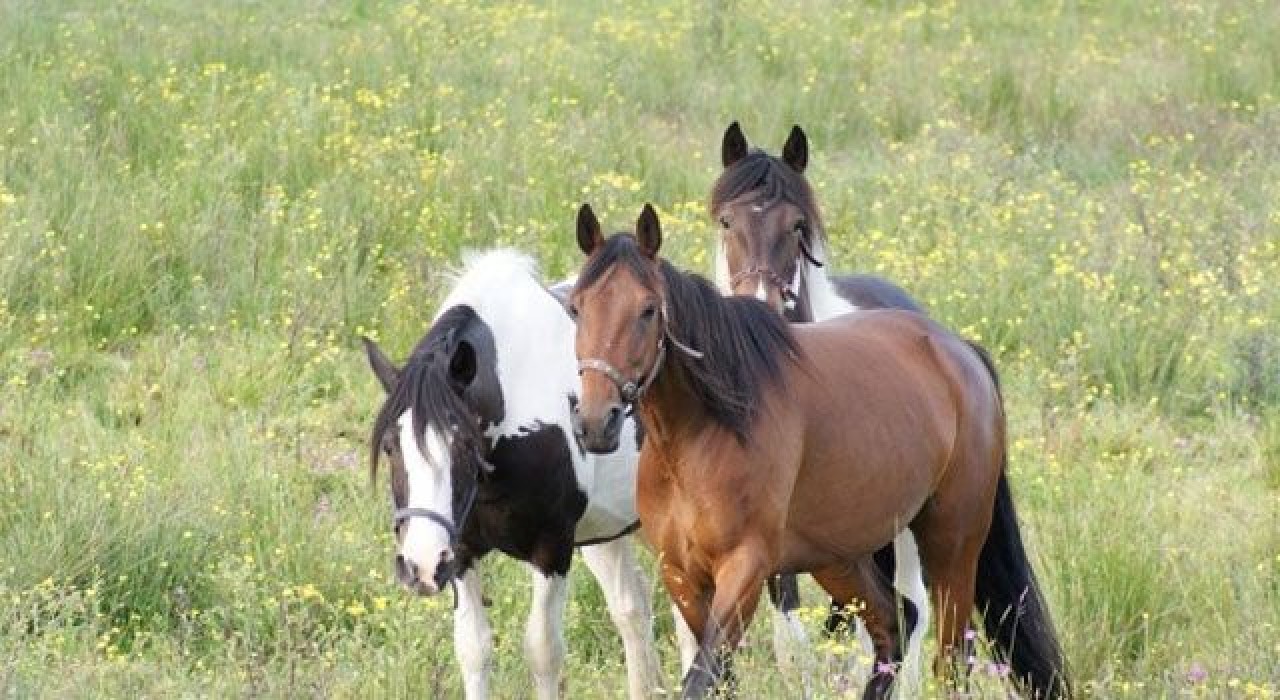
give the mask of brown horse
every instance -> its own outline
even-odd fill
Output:
[[[931,581],[942,654],[962,653],[973,602],[976,571],[999,498],[1009,499],[1003,477],[1005,425],[998,389],[982,358],[967,344],[920,314],[897,311],[868,312],[793,328],[763,303],[747,298],[724,298],[702,277],[680,272],[657,256],[662,236],[655,211],[646,205],[633,235],[603,236],[594,214],[585,205],[579,213],[577,239],[588,259],[569,301],[578,322],[576,344],[583,390],[576,408],[581,442],[589,450],[608,450],[616,441],[617,416],[638,404],[647,431],[637,475],[637,506],[645,535],[658,553],[665,584],[699,642],[698,658],[684,678],[684,698],[704,697],[724,675],[724,661],[750,622],[766,577],[777,571],[808,571],[836,600],[864,594],[878,659],[889,659],[895,644],[893,603],[869,558],[910,523]],[[1050,697],[1064,694],[1065,684],[1055,677],[1032,691]],[[887,695],[890,680],[876,675],[866,689],[871,698]]]

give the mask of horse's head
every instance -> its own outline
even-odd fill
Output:
[[[494,469],[487,460],[483,429],[502,420],[502,397],[492,367],[486,367],[483,357],[492,357],[491,337],[485,347],[487,330],[466,321],[471,309],[457,306],[443,314],[403,368],[397,368],[370,339],[364,339],[368,361],[387,394],[371,437],[371,467],[375,472],[381,456],[391,465],[392,525],[397,542],[395,569],[399,582],[420,595],[437,594],[458,572],[460,534],[475,502],[480,483]]]
[[[734,121],[725,132],[722,147],[723,172],[713,186],[710,210],[722,230],[717,249],[717,283],[722,292],[756,297],[782,312],[800,302],[803,262],[819,264],[812,252],[822,228],[813,194],[803,174],[808,158],[807,138],[799,126],[793,127],[779,159],[757,149],[751,149],[738,123]]]
[[[664,292],[657,256],[662,238],[656,213],[647,203],[638,220],[634,235],[620,234],[606,242],[592,208],[584,204],[578,213],[577,240],[588,260],[569,299],[568,310],[577,323],[576,344],[582,392],[574,408],[575,431],[585,448],[598,454],[615,451],[624,419],[657,376],[666,354]]]

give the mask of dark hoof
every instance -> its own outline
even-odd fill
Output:
[[[681,696],[683,700],[699,700],[709,696],[716,682],[715,674],[695,662],[686,674],[683,680]]]

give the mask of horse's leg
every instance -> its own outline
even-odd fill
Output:
[[[680,669],[682,678],[689,670],[694,662],[698,648],[698,639],[686,621],[680,606],[673,602],[672,606],[673,620],[680,659]]]
[[[684,678],[682,698],[689,699],[705,697],[725,674],[732,654],[754,614],[764,582],[771,570],[764,546],[753,543],[743,543],[719,562],[714,575],[714,589],[707,618],[700,633],[696,624],[691,621],[691,626],[699,638],[699,649],[694,663]]]
[[[915,537],[910,529],[905,529],[895,538],[893,546],[895,562],[894,585],[903,598],[905,630],[908,636],[902,667],[898,679],[898,686],[905,697],[917,697],[920,693],[922,674],[922,662],[921,655],[923,640],[930,622],[930,606],[924,582],[921,560]]]
[[[775,656],[779,664],[787,668],[796,666],[800,660],[799,656],[808,646],[808,636],[802,622],[795,611],[799,603],[799,596],[796,576],[792,574],[778,574],[768,578],[767,587],[770,600],[774,610],[773,623],[773,643]]]
[[[974,594],[978,556],[985,536],[985,527],[980,534],[975,528],[960,527],[957,520],[948,519],[936,503],[930,503],[913,524],[911,529],[916,533],[924,569],[929,572],[931,593],[937,622],[939,647],[935,668],[938,675],[947,681],[956,681],[956,661],[967,665],[970,638],[966,638],[974,603]]]
[[[553,572],[548,574],[531,565],[533,584],[533,593],[526,635],[526,651],[534,678],[536,695],[541,700],[546,700],[558,697],[562,665],[566,653],[563,631],[564,614],[568,591],[567,577]]]
[[[660,672],[654,651],[650,600],[647,584],[634,555],[633,538],[625,537],[601,544],[585,547],[581,550],[586,563],[600,584],[612,619],[622,638],[627,662],[629,695],[633,700],[648,697],[660,683]]]
[[[814,579],[836,599],[849,600],[856,598],[865,603],[859,614],[872,641],[875,659],[863,698],[878,699],[889,697],[900,662],[900,651],[896,601],[888,580],[881,575],[869,557],[851,565],[836,565],[813,571]]]
[[[484,606],[481,582],[477,569],[473,565],[457,582],[457,603],[454,615],[454,637],[455,653],[462,671],[465,697],[469,700],[482,700],[488,697],[488,675],[490,670],[492,654],[492,634]]]
[[[779,666],[785,671],[798,671],[802,680],[804,698],[811,695],[811,671],[808,662],[809,639],[803,624],[794,610],[799,606],[799,595],[797,578],[794,573],[772,575],[767,582],[767,589],[774,612],[772,623],[774,653]]]

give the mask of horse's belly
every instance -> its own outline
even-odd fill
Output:
[[[872,553],[887,544],[911,522],[923,507],[930,495],[935,474],[945,456],[920,447],[913,459],[900,461],[872,458],[835,460],[819,465],[806,465],[796,482],[789,510],[784,550],[788,557],[831,556],[846,557]]]

